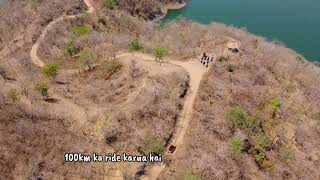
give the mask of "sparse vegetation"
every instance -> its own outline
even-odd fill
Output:
[[[236,137],[231,137],[233,138],[229,139],[229,144],[232,154],[237,157],[240,156],[241,153],[244,148],[244,143],[240,138]]]
[[[240,107],[236,106],[236,107],[231,108],[227,111],[225,116],[227,120],[231,123],[232,127],[238,128],[245,127],[252,127],[256,125],[256,121],[253,119],[249,118],[249,116],[247,112],[245,111]]]
[[[313,119],[315,119],[319,124],[320,122],[320,112],[318,112],[313,115]]]
[[[95,59],[95,56],[92,51],[87,50],[83,50],[79,52],[79,58],[80,62],[83,66],[88,68],[88,71],[92,70],[92,65]]]
[[[103,3],[104,7],[108,8],[109,9],[113,9],[115,5],[115,0],[104,0]]]
[[[261,133],[257,133],[254,137],[254,144],[255,148],[261,151],[263,151],[268,147],[269,147],[270,142],[269,141],[265,134],[260,132]]]
[[[296,85],[291,83],[286,86],[285,87],[286,92],[291,93],[297,92],[296,91]]]
[[[83,36],[88,34],[91,33],[92,29],[90,26],[86,25],[81,25],[83,26],[75,26],[71,28],[71,31],[77,36]]]
[[[55,80],[55,79],[58,74],[59,66],[57,64],[53,63],[48,63],[50,64],[45,64],[42,68],[42,73],[47,77],[53,79],[51,80]]]
[[[162,153],[164,151],[166,142],[162,139],[158,137],[152,136],[147,136],[145,139],[143,144],[137,147],[138,151],[144,154],[152,153],[157,154]]]
[[[119,61],[115,60],[111,60],[111,61],[106,62],[101,65],[100,64],[99,71],[100,75],[101,75],[106,79],[110,78],[110,77],[121,69],[122,65]]]
[[[7,94],[8,97],[12,103],[15,103],[19,98],[17,90],[13,88],[14,89],[10,89]]]
[[[110,145],[117,152],[133,152],[134,144],[140,144],[139,151],[146,151],[144,134],[150,130],[159,141],[154,149],[161,149],[164,140],[168,140],[174,131],[185,99],[189,92],[187,75],[181,72],[156,76],[146,73],[139,73],[134,62],[124,64],[129,66],[120,71],[121,65],[118,61],[106,61],[118,53],[131,50],[141,50],[138,44],[131,46],[130,37],[139,37],[140,46],[143,38],[143,53],[154,53],[154,44],[160,42],[166,49],[166,54],[172,59],[186,59],[197,57],[205,51],[218,55],[222,55],[230,38],[240,43],[240,53],[235,53],[218,59],[223,63],[215,63],[202,78],[194,105],[189,128],[185,134],[183,147],[177,151],[179,158],[169,158],[170,164],[160,177],[164,179],[181,179],[182,173],[192,165],[193,170],[185,175],[191,179],[195,179],[199,173],[203,179],[234,179],[262,177],[268,179],[317,179],[319,175],[318,166],[319,133],[318,118],[314,113],[319,111],[316,106],[319,102],[319,69],[305,60],[300,61],[295,53],[235,28],[220,24],[202,25],[181,20],[160,28],[153,24],[129,16],[135,15],[148,19],[158,18],[160,6],[167,2],[178,2],[174,0],[147,0],[143,1],[133,0],[113,1],[116,5],[116,11],[104,10],[55,24],[40,44],[38,54],[45,63],[54,62],[67,69],[76,69],[80,58],[79,52],[89,47],[94,57],[90,64],[94,72],[78,75],[71,73],[60,73],[61,84],[52,84],[52,94],[60,94],[66,97],[54,105],[44,104],[34,97],[34,92],[30,91],[29,97],[21,99],[23,103],[11,104],[4,104],[8,90],[12,87],[19,87],[19,92],[23,91],[19,85],[20,81],[44,80],[34,68],[22,67],[29,53],[28,48],[21,48],[17,51],[10,47],[3,49],[8,44],[6,40],[17,38],[21,32],[12,33],[17,24],[24,24],[18,28],[28,35],[23,39],[31,41],[32,34],[40,32],[40,28],[63,14],[75,14],[84,11],[85,4],[74,0],[69,0],[64,2],[43,0],[29,7],[29,1],[24,2],[25,6],[19,6],[23,12],[11,10],[16,16],[4,16],[10,13],[0,13],[0,43],[1,55],[9,48],[12,54],[1,63],[10,77],[10,81],[0,91],[0,114],[2,134],[5,138],[0,142],[2,149],[0,165],[0,179],[15,179],[17,173],[22,179],[35,178],[50,179],[54,168],[56,179],[64,179],[64,172],[82,171],[82,167],[77,168],[67,165],[61,169],[61,160],[44,163],[35,155],[41,153],[52,159],[51,154],[62,154],[72,149],[82,149],[83,145],[74,145],[84,140],[86,152],[98,151],[109,152]],[[94,114],[98,115],[105,109],[115,111],[121,109],[125,115],[116,119],[113,125],[103,119],[95,120]],[[74,119],[80,118],[79,112],[72,112],[77,106],[88,114],[88,129],[78,129]],[[234,143],[237,150],[241,149],[240,160],[224,150],[233,149],[228,137],[238,137],[242,142]],[[81,28],[74,31],[67,47],[65,40],[77,24],[87,24],[91,32]],[[95,146],[101,142],[95,137],[101,137],[106,125],[110,131],[105,136],[106,146]],[[22,111],[28,101],[32,103],[32,114]],[[235,112],[227,119],[227,111],[237,106],[243,111]],[[25,169],[32,169],[32,177],[23,177]],[[71,2],[75,4],[76,8],[65,9]],[[130,179],[136,177],[134,173],[124,177]],[[100,73],[107,81],[95,76]],[[272,97],[277,97],[279,101],[272,102]],[[282,146],[292,147],[287,152]],[[297,154],[296,158],[291,158],[290,153]],[[138,62],[143,70],[144,61]],[[16,157],[10,156],[10,152],[15,152]],[[85,178],[92,178],[90,172]],[[227,121],[233,128],[226,126]],[[10,56],[17,59],[12,62]],[[70,104],[64,104],[68,98]],[[265,172],[274,168],[274,172]],[[74,107],[67,108],[74,102]],[[84,177],[73,177],[78,180]],[[256,38],[260,41],[255,45]],[[16,113],[9,114],[10,110]],[[258,168],[254,167],[253,160]]]
[[[294,157],[293,150],[287,145],[282,145],[279,150],[279,154],[282,160],[287,161],[289,161],[293,159]]]
[[[48,96],[48,92],[49,88],[48,84],[44,82],[39,82],[34,85],[35,90],[39,92],[42,96],[44,100],[47,100]]]

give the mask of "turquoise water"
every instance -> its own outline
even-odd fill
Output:
[[[250,32],[265,37],[270,40],[278,40],[284,43],[289,48],[293,49],[310,60],[316,60],[320,61],[320,0],[190,0],[187,6],[180,10],[175,10],[169,11],[167,15],[161,23],[165,23],[177,18],[178,17],[184,17],[191,20],[206,24],[213,22],[219,22],[238,27],[245,27]]]

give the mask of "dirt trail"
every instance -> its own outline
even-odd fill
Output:
[[[164,73],[174,66],[171,65],[182,67],[185,71],[186,70],[190,77],[190,80],[188,92],[186,96],[186,101],[185,99],[183,110],[181,115],[176,126],[176,129],[171,140],[171,144],[176,145],[175,155],[180,148],[183,143],[183,138],[186,132],[187,132],[188,126],[192,116],[193,106],[196,95],[203,75],[206,71],[206,68],[196,59],[192,59],[188,61],[179,61],[168,59],[166,59],[167,63],[163,63],[162,66],[154,62],[154,57],[146,54],[138,53],[123,53],[119,55],[118,54],[117,58],[129,57],[134,58],[140,58],[136,60],[138,61],[143,60],[152,62],[152,65],[146,63],[148,62],[142,62],[147,65],[152,67],[152,71],[158,73]],[[153,180],[157,179],[162,171],[166,166],[163,162],[152,167],[149,171],[148,175],[141,178],[147,180]]]
[[[175,154],[179,150],[183,142],[183,138],[188,128],[189,123],[191,119],[194,101],[196,94],[198,90],[201,79],[206,70],[196,59],[192,59],[188,61],[178,61],[167,59],[168,63],[164,63],[160,66],[159,64],[154,62],[154,57],[146,54],[140,53],[122,53],[116,57],[121,59],[125,57],[140,58],[136,60],[141,60],[140,63],[143,63],[147,70],[151,70],[150,72],[157,74],[158,73],[167,73],[171,71],[177,70],[177,66],[181,67],[187,71],[190,77],[190,87],[187,94],[182,113],[178,121],[177,126],[172,139],[171,138],[171,143],[177,147]],[[38,50],[40,44],[48,33],[58,22],[63,21],[69,19],[73,19],[82,15],[75,15],[71,16],[62,16],[48,24],[43,31],[36,43],[32,47],[30,54],[31,60],[36,66],[41,67],[45,64],[37,54]],[[71,110],[73,116],[78,119],[80,124],[84,126],[86,115],[84,108],[80,107],[69,100],[64,98],[57,95],[53,96],[58,99],[58,103],[51,105],[58,109],[66,109]],[[152,167],[148,175],[143,177],[142,179],[150,179],[152,180],[157,178],[166,166],[164,163],[161,163]],[[84,0],[84,1],[88,7],[88,13],[91,14],[95,12],[94,8],[89,0]],[[76,70],[66,70],[69,71],[78,71]],[[120,171],[116,173],[121,174]]]
[[[38,54],[38,50],[41,43],[51,29],[58,23],[62,21],[70,19],[74,19],[81,16],[81,14],[77,14],[79,15],[75,15],[65,16],[66,15],[61,16],[48,24],[42,32],[40,36],[36,42],[32,47],[31,51],[30,52],[30,56],[33,63],[39,67],[40,67],[44,66],[44,62],[39,58]],[[90,0],[84,0],[84,1],[88,8],[87,12],[88,14],[92,14],[96,11],[95,10]]]
[[[36,42],[32,47],[30,52],[30,56],[31,60],[35,65],[39,67],[43,67],[45,63],[44,63],[38,55],[38,50],[41,43],[44,39],[48,33],[54,26],[55,25],[60,22],[69,19],[73,19],[79,16],[81,16],[81,13],[80,15],[62,16],[49,23],[42,32],[40,36]],[[53,94],[53,98],[57,99],[58,103],[53,103],[52,106],[57,110],[62,110],[66,108],[72,112],[73,117],[78,120],[80,126],[84,125],[87,116],[84,109],[84,108],[81,107],[75,104],[69,100],[55,94]],[[89,0],[84,0],[85,3],[88,7],[87,13],[91,14],[94,13],[95,9],[94,8]],[[75,72],[79,72],[76,70],[68,70],[66,71]]]

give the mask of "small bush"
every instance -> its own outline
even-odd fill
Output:
[[[54,80],[55,78],[58,74],[59,67],[58,65],[53,63],[48,63],[50,64],[45,64],[42,68],[42,72],[45,76]]]
[[[35,90],[39,92],[42,96],[45,101],[48,97],[48,93],[49,87],[47,83],[41,82],[39,82],[34,85]]]
[[[166,54],[167,53],[167,49],[163,46],[159,46],[155,47],[153,51],[154,51],[154,54],[156,58],[156,60],[162,60]]]
[[[225,116],[228,121],[232,124],[232,126],[237,128],[242,127],[254,127],[256,125],[256,121],[253,119],[249,118],[247,112],[242,109],[242,108],[237,106],[232,108],[227,111]]]
[[[104,0],[103,3],[104,7],[108,8],[109,9],[113,9],[115,5],[115,1],[113,0]]]
[[[281,100],[279,98],[275,98],[271,100],[270,101],[270,105],[275,108],[280,108],[281,106]]]
[[[201,180],[202,178],[200,176],[194,175],[191,171],[187,171],[183,173],[183,180]]]
[[[138,38],[136,38],[133,40],[132,41],[130,44],[131,51],[132,50],[138,51],[142,49],[142,44]]]
[[[78,53],[79,53],[80,49],[76,46],[76,44],[75,40],[71,38],[72,39],[69,39],[66,43],[64,47],[64,49],[67,54],[72,56]]]
[[[241,153],[244,148],[244,143],[240,138],[234,137],[229,140],[229,144],[232,154],[236,156],[237,157],[238,155],[239,157]]]
[[[273,98],[275,99],[271,99],[268,105],[272,113],[272,117],[274,120],[277,116],[278,117],[281,105],[281,100],[278,98]]]
[[[71,31],[77,36],[83,36],[88,34],[91,33],[92,29],[90,26],[86,25],[81,25],[83,26],[75,26],[71,28]]]
[[[7,95],[11,102],[14,103],[19,99],[18,94],[16,89],[11,89],[9,90]]]
[[[255,158],[258,163],[262,164],[263,162],[266,158],[266,156],[264,152],[262,151],[259,152],[259,153],[255,155]]]

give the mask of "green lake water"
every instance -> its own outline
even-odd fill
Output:
[[[265,37],[269,40],[277,40],[282,42],[289,48],[293,49],[310,60],[316,60],[320,61],[320,0],[190,0],[188,4],[185,8],[178,10],[170,10],[165,18],[160,22],[163,24],[175,19],[181,17],[204,24],[208,24],[212,22],[218,22],[239,27],[244,27],[250,32]]]

